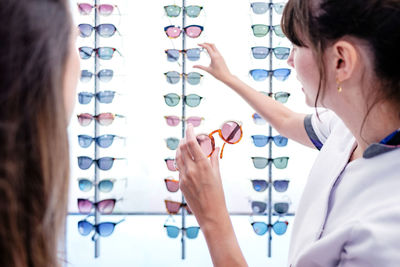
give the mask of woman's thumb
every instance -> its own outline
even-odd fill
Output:
[[[210,71],[209,67],[204,66],[200,65],[194,65],[193,68],[197,68],[207,72],[211,72]]]

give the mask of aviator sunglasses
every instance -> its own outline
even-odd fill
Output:
[[[242,128],[240,124],[234,121],[228,121],[223,124],[220,129],[214,131],[209,134],[201,134],[196,136],[197,141],[199,144],[204,154],[209,158],[215,149],[215,142],[213,134],[218,133],[220,137],[224,142],[221,151],[220,156],[221,160],[223,156],[223,151],[226,143],[231,144],[235,144],[239,142],[242,138],[243,134]]]

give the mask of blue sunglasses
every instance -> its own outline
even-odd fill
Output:
[[[250,74],[255,81],[263,81],[265,80],[271,75],[280,81],[286,81],[289,76],[291,72],[291,70],[287,68],[280,68],[274,70],[256,69],[250,70],[249,74]]]
[[[263,147],[267,145],[271,140],[279,147],[283,147],[287,145],[288,141],[288,139],[287,138],[280,135],[274,136],[256,135],[251,135],[253,142],[256,147]]]
[[[193,239],[197,238],[200,228],[201,227],[195,226],[191,227],[183,228],[183,231],[189,239]],[[182,229],[172,225],[164,225],[165,229],[166,227],[168,237],[172,238],[176,238],[179,234],[179,233]]]

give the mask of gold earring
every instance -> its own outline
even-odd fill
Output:
[[[342,88],[341,83],[338,78],[336,82],[337,84],[337,89],[340,94],[342,92]]]

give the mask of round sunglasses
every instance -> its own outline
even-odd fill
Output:
[[[113,143],[114,139],[124,139],[126,138],[110,134],[105,134],[107,135],[102,135],[97,137],[93,137],[86,135],[78,135],[78,141],[79,145],[83,148],[87,148],[91,145],[94,140],[99,147],[103,148],[107,148],[110,147]]]
[[[192,5],[184,7],[185,14],[189,17],[194,18],[198,17],[200,13],[203,8],[202,6],[195,5]],[[181,12],[182,8],[180,6],[174,5],[167,5],[169,6],[164,6],[164,9],[168,17],[178,17]]]
[[[84,46],[79,48],[79,52],[81,59],[85,59],[84,60],[91,58],[93,51],[100,59],[105,60],[111,60],[114,54],[114,52],[116,52],[121,55],[121,54],[116,48],[108,47],[91,48],[91,47]]]
[[[271,8],[273,8],[277,14],[282,14],[285,6],[287,4],[284,2],[274,3],[258,2],[254,2],[250,4],[250,5],[254,13],[258,15],[263,14],[264,14]]]
[[[117,28],[112,24],[101,24],[97,26],[93,26],[89,24],[79,24],[78,27],[80,33],[80,37],[85,38],[90,37],[94,29],[94,31],[96,31],[99,36],[106,38],[112,37],[117,31]]]
[[[185,27],[184,26],[183,30],[187,36],[191,38],[195,38],[199,37],[204,29],[204,27],[203,26],[195,25],[190,25]],[[164,30],[167,36],[172,39],[178,38],[182,32],[181,28],[173,25],[170,25],[166,27],[165,26]]]
[[[263,222],[252,222],[251,224],[255,233],[258,235],[263,235],[267,232],[269,228],[272,228],[273,230],[277,235],[281,235],[285,234],[287,229],[288,223],[287,221],[276,221],[274,224],[270,225]]]
[[[92,5],[88,3],[78,3],[78,9],[81,15],[90,15],[92,11],[93,8],[96,8],[101,16],[108,16],[112,14],[115,8],[119,9],[117,5],[104,4],[98,5]]]
[[[280,68],[278,69],[273,70],[257,69],[253,69],[249,71],[249,73],[255,81],[263,81],[265,80],[271,75],[280,81],[284,81],[288,79],[289,75],[291,74],[291,70],[287,68]]]
[[[288,141],[288,139],[287,138],[280,135],[274,136],[256,135],[252,135],[251,137],[255,146],[258,147],[263,147],[267,145],[271,140],[275,143],[275,145],[279,147],[283,147],[287,145]]]
[[[196,127],[200,126],[202,120],[204,120],[204,118],[202,117],[193,116],[183,119],[177,116],[164,116],[164,117],[166,120],[167,125],[172,126],[176,126],[183,120],[187,123],[189,123]]]
[[[191,61],[196,61],[200,59],[201,50],[202,52],[203,50],[204,49],[196,48],[193,48],[189,49],[182,50],[174,49],[169,49],[165,50],[165,52],[167,56],[167,60],[170,62],[175,62],[179,59],[180,55],[180,53],[185,54],[188,60],[189,59]]]
[[[169,178],[165,178],[164,180],[168,191],[172,193],[177,192],[179,189],[179,180],[176,180],[172,177],[167,177]]]
[[[93,159],[89,157],[85,156],[79,156],[78,159],[78,165],[80,169],[85,170],[89,169],[93,163],[94,162],[95,162],[100,170],[106,171],[111,169],[113,165],[115,160],[124,160],[124,158],[123,158],[103,157],[98,159]]]
[[[184,76],[189,84],[193,85],[197,85],[200,83],[201,79],[204,75],[201,74],[197,72],[191,72],[187,74],[182,74],[176,71],[169,71],[163,74],[167,77],[166,78],[168,83],[173,84],[177,84],[180,80],[181,77]]]
[[[254,167],[258,169],[264,169],[268,164],[272,162],[277,169],[282,169],[286,168],[288,163],[289,157],[280,157],[272,159],[273,158],[257,157],[251,157]]]
[[[110,69],[102,69],[104,70],[100,70],[96,75],[101,82],[109,82],[112,80],[114,73],[114,71]],[[94,74],[91,72],[87,70],[82,70],[81,72],[80,81],[84,83],[85,83],[89,82],[92,78]]]
[[[252,54],[255,59],[264,59],[272,52],[277,59],[281,60],[285,60],[289,57],[290,53],[290,48],[284,47],[279,47],[271,48],[263,46],[257,46],[251,48]]]
[[[192,239],[193,239],[197,238],[200,228],[201,227],[195,226],[184,228],[180,228],[176,226],[170,225],[164,225],[164,226],[166,229],[168,237],[172,238],[176,238],[181,230],[186,234],[187,238]]]
[[[92,230],[93,230],[101,236],[104,237],[110,236],[113,232],[115,228],[115,226],[123,221],[124,221],[124,219],[120,221],[115,223],[113,222],[105,222],[95,225],[92,224],[86,220],[82,220],[78,222],[78,230],[81,235],[86,236],[90,234]]]
[[[102,92],[94,93],[96,94],[89,92],[80,92],[78,95],[78,100],[80,104],[89,104],[94,96],[99,102],[104,104],[108,104],[112,103],[113,100],[116,93],[115,91],[100,91]]]
[[[254,190],[258,192],[263,192],[268,188],[270,183],[268,181],[259,179],[253,179],[252,181],[251,179],[252,185]],[[288,188],[289,182],[289,180],[274,180],[272,184],[274,188],[277,192],[286,192]]]
[[[234,121],[228,121],[223,124],[220,129],[214,131],[209,134],[201,134],[196,136],[197,141],[199,144],[203,152],[207,157],[211,156],[215,149],[215,140],[212,134],[218,133],[220,137],[224,142],[220,154],[220,158],[222,158],[224,148],[226,143],[231,144],[235,144],[239,142],[242,138],[243,134],[242,128],[240,124]]]
[[[255,24],[251,26],[253,33],[254,36],[257,37],[263,37],[267,35],[270,31],[270,30],[274,32],[276,36],[284,38],[285,36],[280,25],[274,25],[274,26],[263,24]]]
[[[98,202],[93,202],[87,199],[80,198],[77,199],[78,207],[79,212],[83,214],[87,214],[91,212],[94,207],[98,212],[99,212],[103,214],[111,214],[115,206],[115,204],[117,200],[113,198],[114,199],[105,199]]]
[[[199,106],[200,102],[204,98],[196,94],[190,94],[183,97],[183,99],[184,103],[190,107],[195,107]],[[181,98],[178,94],[174,93],[170,93],[166,95],[164,95],[165,102],[168,106],[173,107],[179,104]]]
[[[122,115],[110,113],[101,113],[97,115],[93,115],[88,113],[84,113],[77,115],[78,119],[78,120],[81,126],[87,126],[91,123],[94,118],[100,125],[105,126],[111,125],[115,118],[124,118],[124,116]]]

